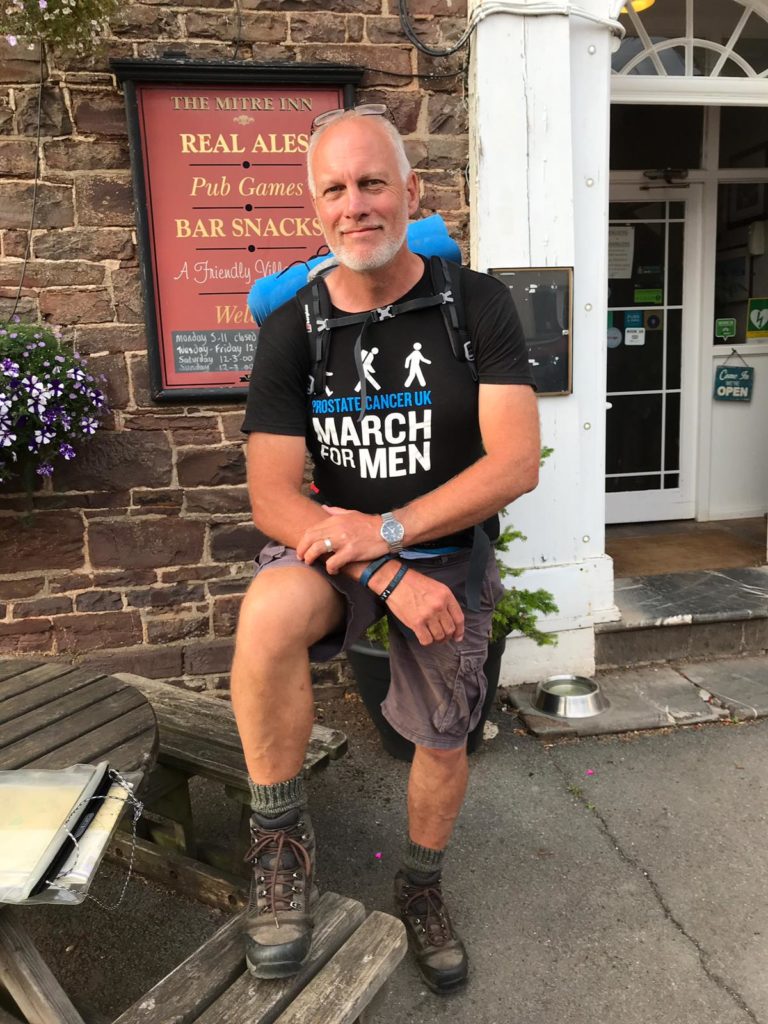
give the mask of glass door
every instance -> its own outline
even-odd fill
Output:
[[[606,517],[607,523],[636,522],[694,517],[696,358],[701,246],[701,186],[692,185],[683,189],[642,189],[638,186],[613,188],[610,206],[607,353]]]

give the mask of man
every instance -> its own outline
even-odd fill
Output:
[[[538,417],[521,331],[507,289],[492,278],[462,269],[462,288],[480,384],[454,355],[438,307],[333,329],[322,390],[317,396],[304,309],[292,299],[264,322],[254,364],[245,420],[249,487],[254,523],[275,542],[266,546],[241,610],[232,675],[232,697],[251,781],[254,889],[246,936],[248,966],[260,978],[295,973],[310,947],[315,843],[300,773],[314,718],[309,661],[327,659],[352,642],[385,611],[390,615],[392,685],[382,711],[397,730],[416,745],[407,793],[409,841],[395,884],[397,905],[408,929],[423,978],[434,991],[449,991],[466,981],[467,955],[446,911],[440,880],[444,852],[464,797],[467,778],[466,738],[480,716],[486,686],[483,672],[492,608],[501,590],[492,552],[484,554],[477,602],[466,598],[472,528],[537,484],[539,457]],[[336,316],[382,309],[434,292],[424,260],[407,247],[406,226],[418,207],[418,185],[396,130],[377,106],[317,118],[308,156],[310,192],[328,244],[340,263],[325,279]],[[319,502],[301,495],[306,445],[314,459]]]

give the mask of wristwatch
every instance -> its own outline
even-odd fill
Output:
[[[396,518],[392,512],[387,512],[382,514],[382,523],[380,532],[381,537],[387,544],[391,553],[397,553],[402,550],[405,531],[404,527],[400,521]]]

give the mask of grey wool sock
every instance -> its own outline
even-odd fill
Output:
[[[403,859],[403,866],[406,872],[413,881],[420,882],[440,874],[446,850],[436,850],[422,846],[408,839]]]
[[[297,775],[291,779],[273,784],[264,785],[256,783],[249,778],[249,785],[251,792],[251,806],[256,815],[265,818],[277,818],[292,810],[300,810],[306,806],[306,796],[303,775]]]

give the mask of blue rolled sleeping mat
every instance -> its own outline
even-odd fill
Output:
[[[247,302],[250,311],[257,324],[261,325],[269,314],[294,296],[308,280],[310,271],[333,258],[333,253],[315,257],[304,263],[296,263],[285,269],[255,281],[250,290]],[[450,261],[461,263],[461,255],[458,245],[449,235],[441,215],[436,214],[409,224],[407,231],[408,246],[414,252],[427,257],[438,255]]]

